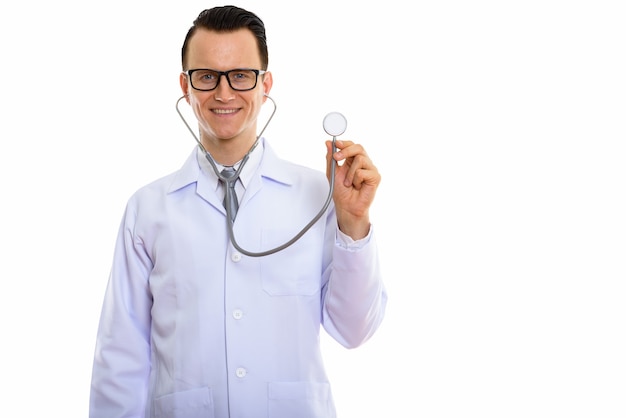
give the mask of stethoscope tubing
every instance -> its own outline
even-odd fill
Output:
[[[321,217],[326,211],[331,203],[334,190],[334,184],[336,164],[332,159],[329,161],[330,167],[329,192],[322,208],[310,222],[302,228],[300,232],[283,244],[268,250],[257,252],[248,251],[240,246],[236,240],[233,228],[234,224],[230,207],[226,204],[226,211],[227,227],[229,239],[235,249],[245,255],[252,257],[261,257],[273,254],[283,250],[290,246],[300,239]],[[274,108],[267,121],[258,135],[255,142],[243,158],[233,177],[227,178],[220,173],[214,160],[210,154],[204,147],[196,134],[191,128],[182,114],[179,108],[180,101],[188,96],[182,95],[176,102],[176,111],[211,165],[217,176],[225,185],[226,196],[228,202],[232,195],[232,188],[228,185],[238,179],[242,169],[248,160],[251,153],[257,146],[260,138],[272,119],[277,109],[276,103],[268,94],[264,95],[272,102]],[[333,136],[332,143],[332,156],[337,151],[336,144],[336,136]]]

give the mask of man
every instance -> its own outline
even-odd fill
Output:
[[[91,387],[90,416],[111,418],[132,417],[281,417],[286,418],[335,417],[335,409],[318,342],[320,325],[343,346],[355,348],[370,338],[382,321],[387,297],[381,277],[369,209],[380,181],[380,175],[362,146],[349,141],[336,141],[337,153],[327,140],[327,163],[337,164],[332,204],[300,239],[280,251],[263,256],[248,256],[229,241],[229,226],[241,247],[256,253],[278,247],[299,232],[321,209],[329,189],[325,174],[278,159],[265,139],[257,137],[257,116],[272,87],[264,25],[257,15],[231,5],[202,11],[190,29],[182,47],[181,88],[198,121],[201,146],[195,148],[181,169],[140,189],[130,198],[121,224],[98,332]],[[234,191],[240,206],[224,209],[225,187],[218,170],[230,166],[241,170]]]

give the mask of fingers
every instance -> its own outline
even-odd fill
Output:
[[[336,140],[337,152],[334,152],[333,159],[338,162],[343,161],[343,168],[345,175],[343,183],[347,187],[353,186],[355,189],[360,190],[363,184],[377,185],[380,179],[380,175],[362,145],[354,143],[350,141],[342,141]]]
[[[338,150],[334,155],[334,159],[339,162],[339,161],[359,155],[367,156],[366,152],[362,145],[353,143],[352,141],[346,141],[336,140],[335,144]]]

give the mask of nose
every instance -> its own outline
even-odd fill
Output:
[[[234,97],[234,90],[231,88],[226,74],[220,74],[220,78],[217,86],[215,90],[215,96],[216,100],[224,101],[225,100],[229,100]],[[222,81],[222,77],[224,78]]]

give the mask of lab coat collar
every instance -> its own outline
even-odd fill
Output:
[[[266,139],[262,137],[258,146],[262,148],[263,154],[260,165],[257,172],[261,175],[251,179],[249,187],[255,188],[255,185],[260,185],[260,176],[273,181],[287,185],[291,185],[292,181],[288,167],[289,163],[279,158],[273,150]],[[197,146],[192,151],[181,168],[175,175],[167,193],[173,193],[193,183],[198,183],[198,191],[205,199],[209,196],[204,196],[203,189],[200,185],[206,177],[202,173],[197,158]],[[216,187],[210,187],[207,183],[207,188],[214,191]]]

